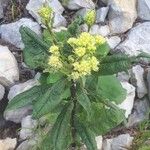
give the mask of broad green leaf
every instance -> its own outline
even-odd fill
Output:
[[[47,73],[42,73],[39,79],[39,82],[42,84],[47,84],[47,79],[49,75],[48,71]]]
[[[124,121],[124,111],[119,109],[120,108],[114,107],[116,108],[109,107],[99,102],[100,103],[95,103],[95,102],[91,104],[92,112],[91,120],[86,119],[86,113],[80,114],[79,117],[84,124],[94,132],[97,136],[100,135],[105,134],[115,127],[117,126]]]
[[[50,112],[54,109],[55,109],[55,107],[59,105],[62,100],[62,95],[65,89],[67,82],[67,80],[63,79],[60,80],[53,84],[53,86],[44,94],[42,98],[37,101],[33,105],[33,117],[35,118],[39,118],[44,115]]]
[[[49,32],[49,31],[45,29],[42,34],[43,38],[43,39],[49,46],[49,48],[51,44],[52,46],[53,41],[52,36]]]
[[[42,145],[42,150],[67,150],[69,145],[71,144],[71,128],[70,124],[71,114],[73,107],[73,103],[68,102],[64,107],[60,114],[59,115],[51,131],[49,131],[45,139],[43,140]]]
[[[56,72],[58,73],[53,73],[49,74],[49,76],[47,78],[47,84],[51,83],[55,83],[56,82],[62,78],[63,74]]]
[[[15,97],[10,101],[8,107],[7,105],[7,110],[13,109],[17,109],[25,106],[29,104],[32,104],[32,102],[38,100],[36,99],[40,99],[38,98],[43,96],[43,94],[51,87],[48,85],[38,85],[40,86],[36,86],[32,88],[31,88],[28,90],[20,94]]]
[[[47,60],[48,56],[49,56],[48,51],[49,46],[43,41],[42,42],[42,38],[41,38],[34,32],[30,29],[26,27],[21,27],[20,30],[21,35],[23,42],[25,46],[24,50],[23,51],[24,60],[27,65],[31,68],[33,69],[38,68],[43,68],[44,65],[47,64]]]
[[[105,43],[99,46],[98,47],[96,53],[96,54],[102,56],[100,57],[104,57],[109,53],[110,49],[110,48],[107,42],[105,42]]]
[[[82,123],[78,121],[77,120],[75,125],[77,132],[81,138],[84,144],[86,145],[87,149],[88,150],[97,150],[97,147],[95,139],[95,134],[89,129],[91,128],[88,128]]]
[[[120,104],[124,99],[125,101],[126,95],[126,91],[122,86],[120,82],[118,80],[114,75],[109,75],[105,76],[99,76],[97,85],[97,89],[96,93],[102,97],[102,98],[107,99],[111,101],[113,101],[117,104]]]
[[[89,119],[90,119],[91,113],[92,109],[91,111],[91,104],[90,100],[87,95],[85,91],[85,89],[79,89],[77,92],[77,100],[79,103],[84,109],[87,113]]]

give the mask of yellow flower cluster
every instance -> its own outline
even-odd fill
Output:
[[[51,68],[56,71],[61,68],[63,67],[63,66],[60,56],[59,47],[54,45],[50,47],[49,51],[51,54],[51,56],[49,58],[48,64],[50,67]]]
[[[95,10],[91,10],[86,13],[88,14],[86,14],[84,19],[86,23],[88,26],[92,26],[95,22],[96,18],[96,14]]]
[[[69,44],[74,48],[74,52],[77,56],[81,57],[86,53],[94,54],[98,45],[104,44],[106,41],[107,40],[103,37],[99,35],[96,35],[94,36],[86,32],[84,32],[78,37],[80,38],[70,38],[68,41]]]
[[[107,41],[102,36],[96,35],[92,35],[86,32],[84,32],[77,38],[70,38],[68,41],[68,42],[72,47],[74,51],[75,56],[74,57],[72,60],[74,60],[73,64],[72,62],[73,70],[71,74],[71,78],[74,80],[76,80],[81,77],[88,75],[90,75],[92,71],[98,71],[99,67],[99,62],[95,56],[94,55],[98,46],[105,43]]]
[[[49,21],[52,16],[52,12],[53,12],[52,8],[51,8],[48,6],[44,6],[40,8],[38,12],[40,16],[43,20]]]

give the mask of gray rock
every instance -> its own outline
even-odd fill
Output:
[[[88,25],[86,24],[82,24],[80,27],[81,31],[84,32],[88,32]]]
[[[3,8],[1,0],[0,3],[0,19],[4,17]]]
[[[133,137],[132,137],[128,134],[123,134],[121,135],[120,135],[114,138],[110,139],[105,139],[103,143],[103,150],[126,150],[131,147],[133,139]]]
[[[9,86],[15,83],[15,81],[18,81],[19,79],[19,71],[18,67],[17,62],[13,54],[9,51],[8,47],[4,46],[1,46],[0,44],[0,83],[5,86]],[[6,30],[5,32],[7,32]]]
[[[35,22],[30,19],[26,18],[23,18],[18,21],[13,23],[8,24],[4,24],[0,26],[1,38],[6,41],[9,42],[19,48],[23,49],[24,47],[24,45],[21,39],[21,35],[19,31],[20,27],[22,26],[26,26],[28,27],[39,35],[41,34],[41,32],[39,24]]]
[[[61,14],[55,13],[54,17],[54,21],[53,26],[56,28],[63,26],[65,27],[67,25],[67,21],[66,20]]]
[[[150,54],[150,22],[144,22],[146,23],[142,23],[131,29],[127,35],[127,37],[125,41],[120,44],[116,47],[115,52],[121,52],[127,54],[131,56],[135,56],[139,54],[141,52],[139,51],[145,52]]]
[[[107,41],[111,49],[113,49],[121,42],[121,38],[118,36],[111,36],[113,37],[107,38]]]
[[[5,89],[0,83],[0,99],[1,101],[5,93]]]
[[[102,23],[100,22],[104,23],[107,15],[108,13],[109,7],[101,7],[103,8],[99,8],[96,12],[96,23]]]
[[[37,121],[32,119],[32,117],[33,116],[30,115],[26,116],[26,117],[22,119],[21,124],[20,138],[24,140],[27,139],[31,138],[35,136],[34,134],[34,130],[37,126]]]
[[[131,71],[131,82],[136,88],[138,98],[142,98],[143,97],[147,94],[147,90],[144,79],[143,76],[144,78],[144,69],[139,65],[137,65],[133,67]]]
[[[95,8],[95,5],[93,1],[91,0],[69,0],[67,6],[68,9],[75,10],[82,8],[86,8],[93,9]]]
[[[134,104],[133,111],[133,112],[130,116],[128,120],[127,127],[129,127],[134,126],[143,121],[147,119],[149,119],[149,108],[150,110],[149,100],[146,98],[145,98],[141,100],[136,100]]]
[[[129,73],[127,73],[123,71],[124,72],[119,72],[117,75],[118,80],[122,82],[125,82],[123,81],[128,82],[130,78],[129,70],[128,72]]]
[[[90,30],[90,33],[94,35],[96,35],[97,34],[105,37],[105,36],[109,35],[110,31],[109,26],[106,25],[102,26],[96,24],[92,26]]]
[[[17,144],[17,139],[15,138],[13,139],[9,138],[5,138],[7,139],[0,140],[0,150],[14,150]]]
[[[28,115],[30,115],[32,111],[32,106],[25,106],[25,107],[14,110],[8,110],[4,112],[4,117],[7,121],[8,120],[12,121],[16,123],[20,123],[22,119]],[[10,93],[9,91],[8,98],[10,102],[16,95],[17,95],[33,87],[34,86],[39,84],[37,80],[31,79],[33,80],[26,81],[28,82],[21,83],[10,88]]]
[[[131,114],[133,107],[135,95],[135,87],[128,83],[129,82],[123,81],[125,82],[121,82],[123,88],[126,89],[127,93],[126,99],[120,104],[117,106],[120,108],[124,110],[125,110],[125,116],[127,119],[130,114]]]
[[[47,4],[53,9],[54,13],[54,22],[53,26],[55,27],[62,26],[66,26],[66,20],[61,14],[63,13],[64,9],[61,4],[58,0],[47,0]],[[43,6],[44,2],[43,0],[30,0],[26,7],[26,8],[32,16],[36,19],[39,24],[41,24],[41,19],[38,13],[39,9]]]
[[[34,148],[36,144],[37,144],[35,140],[27,140],[23,142],[18,146],[19,147],[15,150],[30,150]]]
[[[130,29],[132,26],[137,17],[136,6],[136,0],[109,0],[108,4],[110,7],[109,13],[108,16],[110,28],[112,34],[117,33],[123,33]]]
[[[143,20],[150,20],[150,1],[148,0],[138,0],[137,10],[138,12],[138,17]]]

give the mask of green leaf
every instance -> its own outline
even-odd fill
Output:
[[[124,121],[124,111],[116,107],[112,108],[113,107],[107,107],[109,106],[102,103],[95,102],[91,104],[92,112],[91,120],[86,119],[86,113],[80,114],[79,117],[82,122],[86,125],[86,127],[91,129],[96,135],[96,136],[100,135],[105,134],[115,127],[117,126]]]
[[[23,42],[25,46],[24,50],[23,51],[24,60],[27,65],[31,68],[33,69],[38,68],[43,68],[44,65],[47,64],[47,59],[49,55],[48,51],[49,47],[43,40],[42,42],[42,38],[41,38],[34,32],[30,29],[26,27],[21,27],[20,30],[21,35]]]
[[[48,71],[47,73],[42,73],[39,79],[39,82],[42,84],[47,84],[47,79],[49,75]]]
[[[88,150],[97,150],[97,147],[95,139],[95,135],[90,129],[85,126],[84,125],[84,124],[78,121],[77,120],[75,125],[77,132],[81,138],[84,144],[86,145],[87,149]]]
[[[48,90],[50,86],[48,85],[39,85],[41,86],[36,86],[20,94],[19,94],[15,97],[9,102],[9,105],[8,105],[6,110],[15,109],[17,109],[23,107],[27,105],[32,104],[33,101],[35,101],[43,96],[43,92],[44,93]]]
[[[49,76],[47,78],[47,84],[51,83],[55,83],[56,82],[62,78],[63,74],[56,72],[58,73],[53,73],[49,74]]]
[[[46,42],[49,46],[49,48],[51,44],[52,46],[53,40],[53,39],[51,35],[47,29],[45,29],[42,34],[44,42]]]
[[[68,102],[64,107],[60,114],[59,115],[51,131],[49,131],[45,139],[43,140],[42,145],[42,150],[67,150],[69,145],[70,145],[71,141],[71,129],[70,122],[71,114],[73,107],[73,103]]]
[[[114,101],[116,104],[120,104],[124,99],[125,101],[126,95],[126,91],[122,86],[120,82],[118,80],[114,75],[109,75],[105,76],[99,76],[98,80],[97,89],[96,93],[102,97],[102,98],[110,100],[110,101]]]
[[[84,109],[87,113],[89,120],[91,116],[91,110],[92,112],[91,108],[91,104],[90,100],[87,95],[84,89],[79,89],[77,92],[77,100],[79,103]]]
[[[110,48],[107,42],[105,42],[105,43],[99,46],[98,47],[96,53],[96,54],[101,56],[104,57],[109,53],[110,49]]]
[[[55,109],[55,107],[59,105],[62,100],[62,96],[66,86],[67,82],[65,79],[62,79],[53,84],[53,86],[44,94],[42,98],[37,101],[33,105],[33,117],[37,119],[38,118],[39,118],[44,115],[50,112],[54,109]]]

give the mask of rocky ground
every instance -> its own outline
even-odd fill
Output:
[[[41,21],[37,12],[40,7],[43,3],[43,0],[19,0],[15,1],[7,0],[1,0],[0,3],[0,140],[0,150],[7,150],[11,149],[24,150],[31,150],[31,146],[35,144],[34,136],[35,136],[33,131],[37,124],[37,122],[31,118],[32,107],[28,106],[17,110],[9,111],[5,111],[7,104],[18,94],[38,84],[39,73],[33,70],[31,70],[24,64],[22,56],[22,49],[24,48],[19,31],[20,26],[27,26],[41,36]],[[149,0],[99,0],[95,1],[89,0],[68,0],[68,3],[63,5],[57,0],[47,0],[54,11],[54,22],[53,27],[57,29],[64,27],[69,23],[74,16],[79,15],[84,16],[88,10],[96,8],[97,17],[96,18],[96,23],[90,28],[90,33],[103,35],[106,38],[111,49],[111,53],[124,53],[133,56],[138,54],[142,51],[150,54],[150,4]],[[149,103],[150,89],[150,67],[145,59],[141,64],[135,66],[127,72],[122,72],[117,75],[122,85],[127,91],[127,96],[123,103],[117,106],[125,110],[125,116],[127,119],[127,123],[116,128],[106,135],[101,136],[101,135],[96,138],[99,150],[126,150],[130,148],[134,145],[134,139],[138,132],[137,125],[143,121],[149,119],[149,113],[150,107]],[[87,25],[85,24],[81,26],[82,31],[87,31]],[[32,141],[28,139],[32,137]]]

